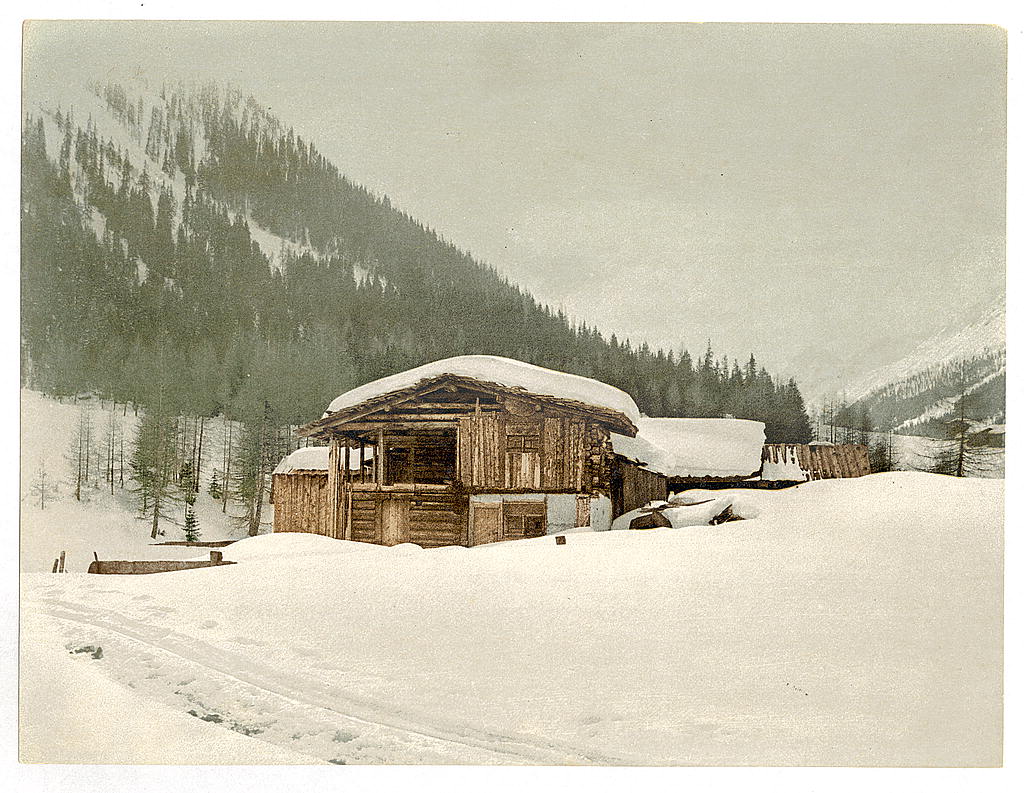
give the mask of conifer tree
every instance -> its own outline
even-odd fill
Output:
[[[40,510],[45,510],[47,501],[53,498],[56,492],[56,487],[52,482],[46,470],[45,461],[40,463],[36,470],[31,487],[31,493],[38,502]]]
[[[194,510],[194,504],[186,504],[184,524],[184,534],[186,542],[197,542],[200,538],[199,522]]]
[[[220,482],[219,484],[216,468],[213,472],[208,491],[210,496],[215,500],[219,500],[222,496],[222,492]]]

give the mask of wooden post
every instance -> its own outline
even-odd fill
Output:
[[[341,501],[342,493],[340,476],[341,456],[337,439],[331,439],[330,446],[328,472],[328,524],[325,528],[328,536],[337,538],[338,534],[340,511],[342,507]]]
[[[59,558],[55,558],[52,571],[53,573],[57,573],[59,568]]]
[[[65,559],[66,551],[62,550],[59,557],[59,572],[64,574],[65,570]]]
[[[98,562],[98,555],[96,551],[94,551],[94,560]]]
[[[350,447],[346,438],[344,457],[344,470],[343,481],[348,482],[350,475]]]
[[[387,472],[385,446],[384,429],[378,431],[378,463],[377,467],[378,475],[378,482],[377,480],[378,489],[387,483]]]
[[[364,451],[365,445],[362,439],[360,439],[359,454],[360,483],[365,483],[365,453]]]
[[[345,540],[352,540],[352,505],[353,495],[351,485],[349,485],[346,513]]]

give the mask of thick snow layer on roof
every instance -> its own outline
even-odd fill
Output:
[[[311,446],[295,450],[281,461],[274,470],[273,474],[285,474],[303,470],[327,470],[329,466],[329,446]],[[360,462],[357,449],[356,453],[350,454],[349,469],[358,471],[360,467]],[[363,459],[364,463],[372,459],[373,449],[367,446],[363,451]]]
[[[636,404],[628,394],[612,386],[593,379],[552,370],[515,360],[496,356],[478,355],[466,355],[440,360],[371,382],[344,393],[332,401],[324,416],[359,404],[369,399],[412,386],[423,380],[446,374],[461,376],[509,387],[520,387],[532,393],[579,401],[592,406],[611,409],[622,413],[635,424],[639,421],[640,415]]]
[[[285,474],[300,470],[327,470],[329,462],[329,446],[311,446],[295,450],[283,459],[274,470],[273,474]]]
[[[725,477],[748,476],[760,469],[762,449],[765,439],[763,422],[738,419],[645,418],[639,420],[637,438],[631,438],[612,433],[613,448],[615,453],[646,464],[650,469],[674,477]]]

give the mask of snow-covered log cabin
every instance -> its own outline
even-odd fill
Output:
[[[301,428],[300,434],[329,444],[300,450],[282,462],[274,476],[275,531],[310,531],[334,537],[389,545],[410,542],[426,547],[466,545],[537,536],[580,526],[607,529],[613,517],[611,497],[624,472],[641,464],[616,456],[611,436],[635,437],[640,414],[631,396],[600,381],[491,356],[462,356],[435,362],[360,386],[336,398],[321,418]],[[647,492],[617,499],[617,508],[625,512],[649,500]]]

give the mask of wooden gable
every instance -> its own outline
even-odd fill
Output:
[[[542,420],[546,415],[593,421],[615,431],[633,436],[637,429],[626,416],[612,409],[589,405],[578,401],[527,392],[523,389],[503,386],[454,375],[442,375],[421,381],[414,386],[378,396],[353,406],[330,414],[301,428],[299,433],[306,436],[329,437],[339,433],[369,431],[379,424],[395,426],[433,423],[440,426],[470,414],[503,411],[515,417]]]

